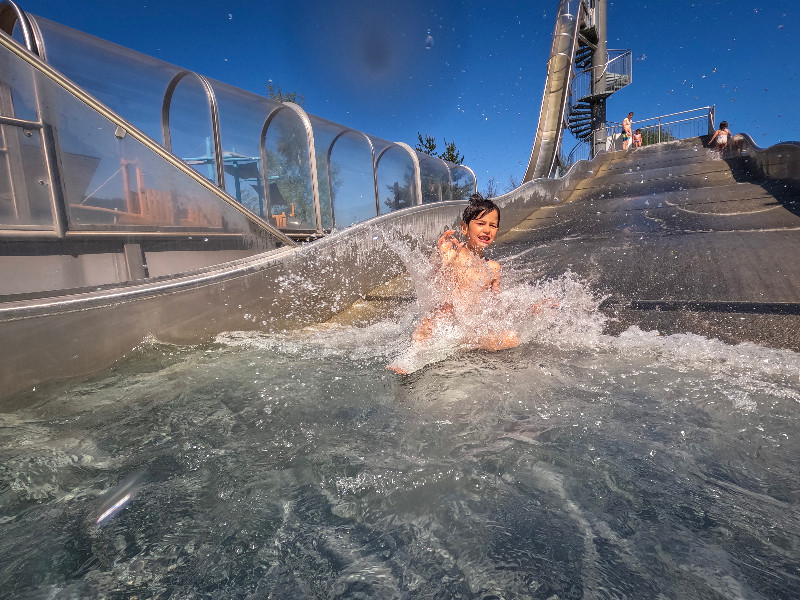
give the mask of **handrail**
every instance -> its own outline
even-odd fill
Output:
[[[713,104],[712,106],[706,106],[668,114],[658,116],[640,120],[631,122],[634,123],[640,123],[648,121],[662,119],[673,116],[704,110],[708,111],[714,108]]]
[[[203,176],[198,173],[191,167],[173,155],[132,124],[87,93],[69,79],[23,47],[4,32],[0,31],[0,44],[16,56],[49,79],[53,81],[78,100],[111,122],[120,127],[134,139],[210,192],[242,214],[250,221],[267,231],[286,245],[297,246],[298,244],[288,236],[245,208]]]
[[[627,55],[633,52],[629,49],[609,49],[606,54],[610,54],[613,52],[619,52],[622,53],[610,59],[601,65],[590,67],[580,72],[582,73],[593,70],[593,69],[602,68],[604,73],[606,71],[609,65],[613,62],[623,58]]]

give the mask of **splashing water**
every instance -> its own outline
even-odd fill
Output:
[[[486,292],[472,299],[468,306],[455,306],[452,318],[437,327],[434,338],[423,344],[404,344],[403,351],[392,364],[407,373],[416,371],[430,364],[447,358],[459,351],[473,349],[475,339],[487,339],[497,336],[498,332],[511,333],[523,344],[532,342],[553,344],[564,347],[574,344],[596,344],[606,319],[597,309],[603,298],[596,297],[571,271],[556,279],[524,282],[506,267],[505,283],[499,293]],[[436,280],[438,256],[413,248],[398,239],[389,245],[404,264],[413,284],[417,300],[417,309],[420,316],[430,314],[449,300],[446,286]]]
[[[406,350],[418,319],[437,303],[428,252],[393,244],[412,278],[417,298],[358,325],[327,323],[288,333],[228,332],[204,347],[175,347],[149,340],[119,364],[95,376],[40,396],[31,408],[0,416],[0,589],[14,597],[512,598],[795,598],[796,549],[800,546],[800,443],[800,354],[748,344],[733,346],[692,334],[664,336],[632,327],[617,337],[604,334],[605,317],[596,309],[601,299],[571,273],[544,282],[503,258],[503,289],[493,304],[477,307],[475,316],[519,331],[521,346],[500,352],[465,351],[459,331],[445,337],[436,353],[419,357],[421,370],[402,379],[384,368]],[[558,303],[531,316],[529,306],[549,297]]]

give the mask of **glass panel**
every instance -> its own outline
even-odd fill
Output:
[[[317,117],[309,115],[310,120],[314,134],[318,182],[323,229],[329,230],[333,228],[333,215],[330,184],[336,185],[336,179],[330,182],[328,167],[328,152],[337,136],[348,128],[342,125]],[[337,226],[343,226],[337,222]]]
[[[422,194],[422,202],[425,203],[437,202],[447,198],[449,183],[449,171],[444,161],[436,157],[422,153],[417,153],[420,165],[420,174]]]
[[[374,186],[372,149],[366,137],[360,133],[350,132],[340,137],[334,144],[330,158],[330,186],[333,192],[333,206],[336,227],[343,228],[377,215]]]
[[[159,60],[42,18],[32,16],[42,33],[48,63],[154,139],[162,141],[161,120],[161,111],[163,96],[169,82],[179,72],[179,68]]]
[[[299,115],[288,107],[279,111],[269,124],[265,140],[265,150],[269,188],[269,216],[283,229],[309,231],[316,231],[316,220],[313,199],[307,135]]]
[[[472,171],[462,165],[458,165],[449,163],[452,178],[451,195],[451,200],[467,200],[476,190],[476,183]]]
[[[36,106],[36,95],[33,89],[33,80],[28,69],[19,69],[19,59],[3,47],[0,56],[0,114],[2,115],[30,121],[38,121]]]
[[[220,127],[226,183],[225,190],[252,212],[266,219],[266,195],[263,184],[260,150],[260,136],[265,121],[270,113],[280,105],[278,103],[217,81],[211,81],[217,100],[220,119]],[[271,224],[275,225],[275,221],[271,219]]]
[[[175,90],[169,106],[169,125],[172,153],[181,158],[204,176],[212,181],[216,182],[216,162],[214,157],[213,138],[210,109],[207,95],[201,82],[195,75],[189,75],[180,80]]]
[[[209,234],[231,233],[244,235],[249,245],[256,246],[260,244],[252,234],[251,224],[243,214],[128,135],[115,135],[117,127],[40,74],[36,73],[37,85],[42,98],[48,99],[42,115],[52,127],[59,146],[69,227],[74,230],[176,231],[199,231]]]
[[[36,225],[52,229],[53,219],[47,171],[44,159],[41,130],[35,127],[25,128],[0,124],[0,225]],[[0,115],[37,122],[33,86],[33,79],[29,68],[19,59],[3,47],[0,53]]]
[[[0,225],[36,225],[51,229],[53,225],[52,207],[46,167],[44,162],[41,135],[41,131],[0,125]]]
[[[12,38],[19,44],[24,47],[27,47],[25,43],[24,37],[18,20],[15,20],[12,30]]]
[[[379,157],[376,168],[377,172],[378,190],[380,201],[379,206],[381,214],[407,207],[416,204],[416,195],[414,191],[414,166],[411,158],[407,151],[399,146],[391,146]]]

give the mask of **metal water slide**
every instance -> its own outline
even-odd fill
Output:
[[[733,148],[721,154],[706,147],[708,135],[660,143],[633,150],[600,153],[594,160],[577,162],[563,178],[532,181],[496,200],[503,207],[504,233],[498,237],[496,255],[522,261],[540,278],[557,277],[570,270],[605,300],[600,307],[608,317],[608,333],[622,332],[632,325],[666,334],[693,333],[734,343],[752,342],[771,347],[800,351],[800,192],[800,142],[786,142],[760,149],[747,134],[736,134]]]
[[[542,278],[572,270],[607,298],[603,307],[618,330],[633,324],[666,332],[693,332],[733,341],[750,341],[800,350],[800,272],[796,258],[800,252],[800,144],[788,143],[762,149],[740,134],[738,154],[722,156],[708,152],[702,139],[669,142],[628,152],[601,152],[593,161],[579,161],[563,177],[534,179],[496,200],[503,210],[503,235],[498,238],[496,257],[523,257]],[[393,236],[402,236],[410,243],[430,246],[442,230],[455,224],[465,202],[451,201],[414,206],[377,217],[301,247],[231,203],[224,223],[240,223],[239,229],[219,237],[216,252],[230,259],[157,277],[136,278],[119,285],[92,285],[55,292],[7,294],[0,305],[0,411],[36,402],[36,390],[98,370],[124,356],[149,336],[167,343],[190,344],[209,342],[219,332],[234,330],[289,330],[331,318],[404,270],[385,242]],[[568,2],[563,2],[554,38],[539,128],[529,170],[554,168],[567,93],[570,49],[574,47],[583,12],[568,18]],[[17,261],[28,277],[77,268],[70,254],[62,254],[54,268],[35,253],[43,244],[70,244],[75,238],[53,235]],[[96,122],[121,144],[145,143],[147,137],[111,112]],[[209,182],[165,154],[160,159],[201,191],[229,203]],[[125,251],[113,254],[116,268],[136,269],[136,255],[126,247],[146,244],[147,235],[133,240],[120,235]],[[27,130],[20,140],[52,140],[45,125],[6,118],[2,124]],[[179,262],[198,252],[166,252]],[[46,73],[48,67],[30,56],[25,59]],[[96,257],[109,249],[97,246]]]
[[[431,244],[442,230],[452,226],[464,202],[442,200],[423,204],[424,195],[417,194],[416,205],[383,214],[301,246],[275,227],[247,209],[203,175],[0,30],[0,136],[5,144],[0,153],[0,289],[0,411],[36,402],[37,390],[102,368],[125,356],[149,337],[167,343],[194,344],[212,341],[217,333],[234,330],[289,330],[326,320],[403,270],[401,261],[385,247],[387,237],[405,239],[408,244]],[[93,178],[103,185],[113,178],[121,184],[99,203],[91,193],[70,194],[71,189],[85,190]]]
[[[552,177],[555,172],[567,116],[571,79],[572,79],[579,32],[589,27],[593,13],[584,0],[560,0],[547,67],[546,77],[537,130],[534,144],[523,182],[546,177]]]

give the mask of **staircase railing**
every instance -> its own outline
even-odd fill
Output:
[[[593,97],[604,97],[623,88],[632,82],[632,50],[608,50],[609,61],[602,65],[587,69],[574,75],[571,84],[571,107],[583,100],[587,100]],[[601,79],[605,84],[601,90],[592,90],[592,83],[593,79]],[[602,69],[596,78],[594,76],[594,71]]]
[[[640,120],[632,122],[632,130],[640,129],[643,137],[643,145],[647,145],[713,134],[714,130],[714,106],[706,106],[697,108]],[[607,150],[621,149],[621,143],[622,123],[608,123],[606,130]]]
[[[632,130],[642,129],[643,146],[707,135],[712,135],[715,130],[715,106],[706,106],[697,108],[640,120],[632,122]],[[585,138],[577,142],[561,164],[561,173],[565,172],[572,165],[580,160],[590,160],[591,142]],[[606,151],[622,150],[621,144],[622,124],[611,122],[606,125],[605,133],[606,141]]]

